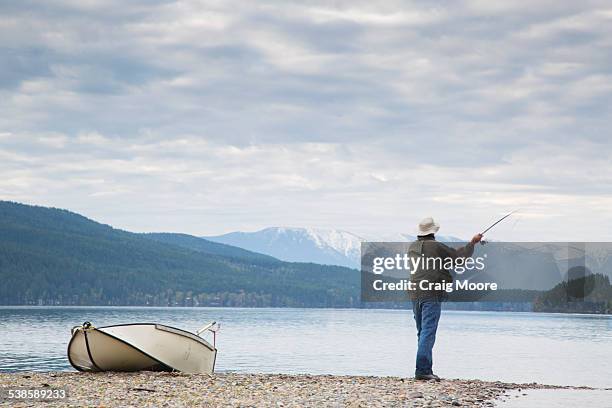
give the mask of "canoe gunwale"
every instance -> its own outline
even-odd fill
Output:
[[[185,330],[170,326],[157,323],[144,323],[129,323],[119,324],[97,327],[97,329],[101,329],[117,327],[134,326],[142,326],[144,325],[155,326],[156,329],[169,332],[193,339],[194,340],[209,348],[212,351],[217,352],[216,348],[203,338],[198,335]]]
[[[179,329],[169,326],[159,324],[155,324],[155,328],[158,330],[164,331],[190,338],[193,340],[198,342],[206,347],[211,351],[216,351],[214,347],[208,342],[204,339],[197,335],[184,330]]]

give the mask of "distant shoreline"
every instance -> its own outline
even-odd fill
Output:
[[[301,307],[287,306],[263,306],[259,307],[255,306],[182,306],[132,305],[29,305],[25,304],[15,305],[10,305],[0,304],[0,308],[38,308],[42,309],[47,308],[138,308],[163,309],[167,308],[178,309],[300,309],[323,310],[388,310],[407,311],[412,310],[409,303],[404,307],[369,307],[365,308],[351,307],[309,307],[305,306]],[[443,307],[445,312],[490,312],[513,313],[538,314],[558,314],[594,316],[612,316],[612,313],[593,313],[562,311],[543,311],[523,310],[513,309],[509,310],[501,309],[483,309],[447,307]]]
[[[0,389],[32,389],[65,390],[67,395],[65,399],[48,400],[45,406],[88,405],[113,407],[128,406],[242,406],[336,406],[359,407],[398,406],[489,406],[501,397],[514,390],[552,388],[574,388],[535,384],[521,384],[454,379],[437,382],[420,382],[411,378],[360,376],[253,374],[219,373],[212,376],[175,373],[141,372],[137,373],[20,372],[16,373],[0,373]],[[10,405],[18,401],[9,401],[5,398],[0,405]],[[22,404],[33,402],[21,399]]]

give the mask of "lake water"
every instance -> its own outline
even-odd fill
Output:
[[[33,370],[72,370],[66,357],[66,349],[70,336],[70,328],[87,320],[98,326],[129,322],[156,322],[194,331],[210,320],[216,320],[222,324],[217,340],[218,354],[217,371],[288,373],[339,374],[393,376],[411,376],[413,372],[416,337],[411,311],[388,310],[187,308],[66,307],[0,307],[0,371]],[[434,369],[438,375],[448,378],[474,378],[515,382],[536,382],[560,385],[584,385],[596,387],[612,387],[612,316],[521,313],[444,311],[441,319],[435,351]]]
[[[531,408],[535,407],[558,408],[577,407],[604,408],[608,408],[612,407],[612,390],[558,389],[534,389],[528,390],[514,391],[503,397],[504,398],[495,405],[499,408]]]

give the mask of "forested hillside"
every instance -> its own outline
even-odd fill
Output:
[[[609,277],[601,274],[591,274],[584,277],[560,283],[554,288],[541,294],[534,302],[534,311],[541,312],[582,313],[608,314],[612,313],[612,288]]]
[[[219,243],[191,235],[178,233],[147,233],[141,235],[147,238],[157,241],[178,246],[200,252],[242,260],[257,260],[259,264],[264,263],[277,263],[280,261],[273,257],[233,246]]]
[[[301,263],[286,263],[271,257],[181,234],[138,234],[120,230],[101,224],[69,211],[0,201],[0,304],[123,305],[176,305],[341,307],[358,305],[359,301],[359,272],[348,268]]]

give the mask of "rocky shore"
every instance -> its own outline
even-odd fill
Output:
[[[6,398],[8,389],[66,389],[68,396],[64,399],[49,400],[43,401],[30,399],[12,400],[6,399],[0,400],[0,406],[80,406],[135,407],[151,406],[160,407],[195,406],[218,407],[232,406],[237,407],[440,407],[454,406],[473,407],[494,406],[495,400],[512,390],[553,387],[536,384],[513,384],[472,380],[443,380],[439,382],[418,382],[408,378],[384,377],[219,373],[214,376],[148,372],[132,373],[96,373],[54,372],[50,373],[0,373],[0,385]]]

